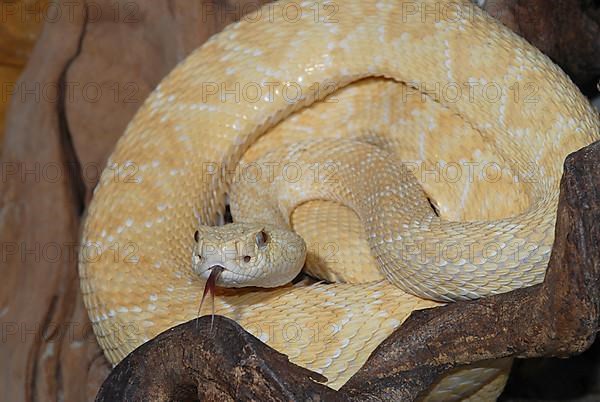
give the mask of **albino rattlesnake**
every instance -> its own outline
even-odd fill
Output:
[[[309,201],[297,207],[291,198],[278,201],[280,225],[291,215],[292,226],[309,243],[308,268],[312,274],[330,279],[375,281],[364,284],[295,284],[267,290],[219,290],[215,302],[217,314],[227,315],[297,363],[323,373],[337,389],[363,364],[371,351],[415,309],[438,305],[405,292],[441,300],[472,298],[541,282],[552,242],[559,180],[565,155],[599,138],[599,117],[566,76],[541,53],[468,2],[349,1],[329,7],[313,0],[302,3],[278,2],[276,11],[294,6],[299,18],[266,10],[261,18],[236,23],[211,39],[173,71],[150,96],[120,140],[99,183],[85,223],[80,268],[82,291],[98,341],[113,364],[140,344],[171,326],[195,318],[205,282],[190,267],[197,221],[196,209],[203,224],[216,224],[232,180],[225,173],[241,162],[285,161],[281,148],[315,136],[340,139],[339,146],[328,140],[302,154],[311,159],[321,153],[341,167],[364,169],[369,146],[355,148],[356,140],[380,146],[388,155],[373,150],[369,168],[380,165],[367,181],[342,169],[335,171],[341,180],[357,186],[346,194],[352,201],[372,232],[367,236],[385,275],[399,288],[384,280],[374,268],[357,215],[345,207],[328,201]],[[412,185],[419,197],[406,203],[386,181],[398,174],[386,158],[426,162],[453,161],[496,162],[501,166],[535,167],[534,177],[527,180],[528,169],[515,169],[498,180],[471,180],[479,174],[461,175],[456,181],[416,179],[437,204],[442,220],[437,217],[413,178]],[[446,400],[471,394],[482,386],[475,398],[493,398],[505,377],[495,377],[507,364],[494,363],[447,379],[432,396]],[[254,210],[251,205],[271,194],[272,185],[257,193],[242,179],[232,197],[232,213],[266,219],[265,208]],[[439,250],[423,258],[412,252],[395,259],[407,238],[422,247],[452,241],[471,251],[466,258],[440,258]],[[331,265],[309,247],[314,241],[336,245],[341,262]],[[501,92],[496,101],[472,88],[488,88],[491,81]],[[118,180],[118,173],[135,166],[138,170],[133,181]],[[379,198],[369,198],[368,187],[384,186]],[[326,21],[325,13],[315,14],[315,9],[335,11],[335,19]],[[101,253],[92,258],[84,252],[91,243]],[[320,101],[339,87],[334,102]],[[491,241],[496,246],[491,254],[481,247]],[[531,99],[523,89],[527,84],[536,91]],[[243,88],[264,91],[258,98]],[[459,88],[457,98],[446,90]],[[291,86],[302,96],[289,95]],[[127,258],[124,253],[132,247],[135,252]]]

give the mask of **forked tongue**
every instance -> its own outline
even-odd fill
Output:
[[[212,330],[214,320],[215,308],[215,304],[214,300],[216,288],[216,283],[221,273],[225,269],[219,266],[214,266],[216,267],[211,268],[211,272],[205,284],[203,294],[198,312],[198,318],[200,315],[201,309],[205,299],[206,295],[210,292],[212,297],[212,306],[211,325],[210,329]]]

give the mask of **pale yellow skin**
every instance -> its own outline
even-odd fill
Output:
[[[399,326],[411,311],[440,304],[409,293],[445,301],[497,293],[542,281],[553,237],[558,188],[564,156],[598,139],[600,124],[596,113],[567,77],[538,51],[467,2],[438,2],[438,15],[414,13],[412,7],[436,6],[434,2],[350,1],[338,4],[334,23],[324,23],[324,14],[329,15],[323,4],[307,1],[300,20],[293,23],[274,13],[272,17],[237,23],[209,41],[167,76],[139,111],[111,157],[87,213],[80,264],[84,300],[104,354],[115,364],[133,349],[169,327],[196,317],[205,281],[192,270],[190,258],[199,217],[202,224],[214,225],[223,211],[231,180],[220,168],[232,170],[243,157],[245,162],[258,161],[266,152],[278,152],[274,145],[316,137],[347,137],[381,145],[391,160],[498,163],[503,167],[518,165],[518,174],[503,175],[499,180],[428,180],[430,176],[414,175],[437,206],[441,222],[421,195],[416,204],[404,203],[400,214],[389,215],[392,206],[385,201],[373,213],[384,212],[366,235],[354,212],[327,201],[310,201],[294,209],[290,200],[282,210],[291,212],[290,224],[307,242],[309,272],[330,279],[368,281],[366,284],[305,282],[266,290],[220,289],[215,300],[216,313],[230,317],[296,363],[324,374],[337,389],[362,365],[373,349]],[[393,255],[401,248],[396,235],[468,242],[493,242],[504,251],[510,244],[534,246],[514,256],[476,254],[451,265],[442,258],[422,262],[404,259],[397,267]],[[495,398],[505,379],[508,362],[449,377],[430,398],[434,400]],[[207,94],[224,82],[226,89],[247,83],[292,82],[302,90],[302,102],[290,102],[283,85],[266,97],[248,99],[241,89],[239,98]],[[461,97],[450,99],[446,91],[432,93],[424,98],[407,96],[405,82],[420,89],[455,83],[496,83],[504,95],[494,101],[465,89]],[[356,152],[339,155],[346,167],[365,159]],[[329,264],[329,242],[339,247],[339,262]],[[366,238],[377,254],[385,255],[375,271]],[[312,103],[337,89],[338,102]],[[497,219],[489,223],[449,223],[448,221]],[[366,187],[358,186],[351,193],[366,196]],[[390,78],[355,82],[369,75]],[[90,258],[84,251],[103,251],[99,257]],[[326,11],[315,21],[315,7]],[[524,180],[534,164],[533,180]],[[133,177],[126,176],[133,166],[138,170]]]
[[[256,287],[271,288],[285,285],[291,282],[301,271],[305,262],[306,248],[304,240],[296,233],[286,228],[272,225],[267,222],[261,224],[240,222],[223,226],[213,226],[199,225],[194,235],[196,242],[192,254],[192,271],[205,281],[211,274],[216,275],[215,285],[229,288]],[[220,270],[218,274],[212,272],[216,268]]]

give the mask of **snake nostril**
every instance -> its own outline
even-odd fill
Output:
[[[431,199],[433,198],[427,197],[427,200],[435,215],[439,217],[440,216],[439,209],[435,202]]]
[[[250,256],[244,256],[243,259],[243,261],[247,263],[250,262],[251,258]]]

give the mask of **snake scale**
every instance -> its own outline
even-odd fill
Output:
[[[208,234],[194,235],[199,225],[217,225],[229,199],[234,220],[270,221],[274,225],[293,228],[304,240],[308,251],[305,270],[322,282],[305,280],[272,288],[216,289],[215,313],[226,315],[296,363],[324,374],[336,390],[361,367],[375,347],[397,328],[412,311],[450,301],[475,298],[538,283],[543,279],[551,247],[562,164],[567,154],[599,139],[599,116],[562,71],[532,46],[467,1],[346,1],[342,3],[312,1],[282,1],[259,17],[235,23],[209,40],[172,71],[151,94],[121,137],[97,186],[85,220],[79,269],[84,300],[97,338],[108,359],[115,365],[136,347],[170,327],[196,317],[207,278],[194,271],[189,259]],[[428,396],[429,400],[493,400],[502,388],[510,360],[483,363],[447,376]],[[241,234],[242,240],[224,236],[212,242],[233,241],[234,248],[245,241],[262,248],[269,239],[260,225]],[[123,181],[133,165],[136,174]]]

